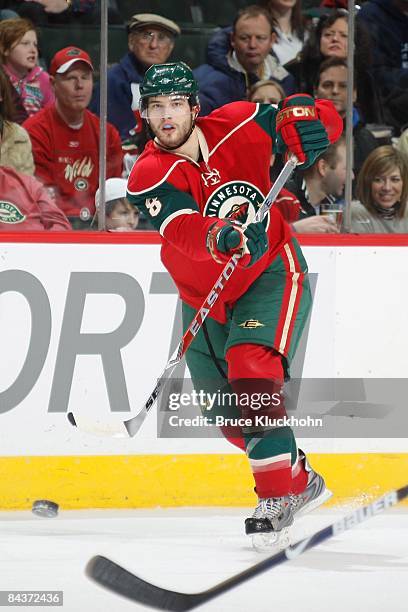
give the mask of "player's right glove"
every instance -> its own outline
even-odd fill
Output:
[[[226,263],[231,256],[235,253],[241,254],[244,258],[242,262],[245,267],[250,267],[264,255],[268,249],[268,238],[264,226],[261,222],[249,224],[245,230],[239,223],[220,219],[210,227],[207,236],[207,249],[217,263]]]
[[[307,94],[296,94],[286,98],[279,103],[279,110],[276,116],[276,126],[277,132],[276,143],[278,152],[287,154],[291,152],[296,156],[303,168],[311,166],[320,155],[334,142],[340,137],[343,129],[343,122],[332,101],[326,100],[315,100]]]

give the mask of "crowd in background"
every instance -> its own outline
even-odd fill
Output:
[[[99,128],[100,94],[97,69],[87,46],[86,26],[97,27],[101,20],[100,3],[95,0],[11,0],[0,2],[0,231],[97,229],[95,218],[101,205],[99,186]],[[284,97],[299,92],[332,101],[346,125],[348,66],[347,59],[348,17],[346,0],[259,0],[257,4],[238,0],[228,3],[230,16],[224,14],[209,38],[205,63],[192,67],[200,90],[201,117],[228,103],[243,100],[264,104],[278,104]],[[356,11],[352,124],[353,142],[353,200],[351,204],[351,231],[357,233],[408,233],[408,0],[365,0]],[[139,114],[139,87],[148,66],[185,58],[175,55],[176,43],[183,38],[183,28],[169,11],[159,11],[165,3],[132,1],[131,6],[141,11],[128,15],[129,2],[110,0],[108,8],[109,28],[121,26],[129,51],[109,67],[107,77],[107,109],[105,210],[107,231],[130,231],[149,228],[148,221],[126,201],[126,177],[151,135]],[[306,171],[298,170],[275,202],[295,233],[338,233],[344,229],[344,187],[346,179],[346,144],[344,135]],[[73,24],[85,30],[81,47],[73,44],[58,50],[48,65],[41,56],[41,28]],[[188,2],[192,23],[197,23],[217,8],[210,0]],[[284,161],[274,155],[270,162],[272,182]]]

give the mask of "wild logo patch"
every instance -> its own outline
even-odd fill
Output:
[[[74,186],[77,191],[83,191],[87,190],[89,185],[88,181],[84,178],[80,177],[81,178],[77,178],[74,183]]]
[[[203,214],[207,216],[222,218],[228,218],[243,223],[252,222],[258,209],[264,200],[264,196],[258,188],[252,184],[244,181],[232,181],[222,185],[211,194],[206,203]],[[267,214],[263,222],[267,229],[269,222],[269,214]]]
[[[71,49],[65,54],[70,57],[75,57],[81,55],[82,51],[78,48],[75,48],[75,47]]]
[[[4,223],[13,224],[21,223],[26,220],[26,217],[20,210],[17,206],[10,202],[4,201],[0,201],[0,222]]]

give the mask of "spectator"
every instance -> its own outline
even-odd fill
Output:
[[[136,133],[143,137],[141,120],[138,112],[140,95],[139,90],[139,85],[143,78],[145,71],[153,64],[165,63],[171,54],[175,43],[175,39],[181,32],[179,27],[175,22],[155,14],[136,14],[131,19],[128,25],[128,53],[116,64],[109,69],[107,77],[108,97],[108,119],[119,131],[122,141],[126,141]],[[91,109],[99,115],[99,87],[96,87],[92,98]]]
[[[362,23],[369,29],[373,42],[374,57],[373,62],[373,73],[379,88],[384,109],[386,122],[394,126],[399,131],[402,126],[408,122],[408,0],[367,0],[358,13],[357,24]]]
[[[295,76],[297,90],[312,94],[321,62],[330,57],[347,58],[348,21],[347,11],[337,10],[328,15],[323,15],[319,20],[315,28],[310,31],[310,35],[297,59],[286,66],[289,71]],[[359,107],[366,123],[377,123],[382,121],[382,112],[377,90],[370,71],[372,60],[371,39],[366,29],[361,23],[357,21],[355,35],[355,79],[358,85]]]
[[[269,104],[277,104],[285,98],[285,92],[278,82],[271,80],[264,80],[256,82],[251,88],[248,93],[248,100],[256,103]],[[283,159],[281,155],[272,154],[270,164],[270,173],[271,181],[274,182],[274,181],[283,167]]]
[[[338,233],[339,228],[329,216],[321,216],[322,209],[326,205],[332,203],[343,194],[346,175],[346,148],[345,139],[342,135],[338,141],[331,145],[316,161],[311,167],[303,171],[296,171],[295,177],[287,183],[287,189],[281,191],[276,204],[286,221],[292,224],[293,231],[301,233]]]
[[[19,172],[25,174],[34,175],[34,163],[31,142],[28,133],[23,127],[12,121],[14,114],[14,110],[11,92],[13,89],[7,77],[0,67],[0,122],[2,126],[2,136],[0,148],[0,159],[2,165],[12,167]]]
[[[92,24],[98,25],[101,19],[100,8],[100,3],[95,0],[6,0],[7,7],[14,10],[21,16],[29,19],[38,25],[46,25],[74,23],[79,25]],[[108,17],[109,23],[116,24],[122,23],[116,4],[116,0],[108,0]]]
[[[294,93],[294,79],[280,64],[276,56],[270,54],[272,46],[277,39],[274,29],[275,24],[269,12],[265,8],[255,5],[251,5],[239,11],[234,21],[232,28],[224,28],[214,35],[210,41],[207,54],[208,63],[200,66],[194,72],[195,76],[199,83],[200,93],[201,115],[207,115],[213,110],[227,103],[246,99],[251,86],[259,80],[267,80],[272,78],[280,83],[287,95]]]
[[[127,190],[127,180],[120,178],[109,178],[105,184],[105,208],[106,230],[113,232],[120,232],[133,231],[137,228],[140,214],[138,208],[130,204],[126,196]],[[100,193],[98,188],[95,197],[95,202],[96,210],[98,210],[100,205]]]
[[[314,93],[315,97],[319,98],[332,100],[336,109],[345,123],[347,104],[347,83],[348,69],[346,60],[338,57],[332,57],[322,62],[319,69]],[[377,148],[377,142],[374,136],[364,125],[359,111],[357,107],[353,105],[353,146],[354,150],[353,161],[353,169],[356,177],[364,161],[373,149]],[[356,85],[354,81],[353,97],[353,101],[356,102],[357,96]]]
[[[26,175],[18,172],[13,168],[0,165],[0,189],[2,196],[0,203],[0,231],[25,231],[42,230],[63,231],[70,230],[71,226],[63,213],[53,201],[45,187],[35,177]]]
[[[58,51],[51,61],[50,72],[56,99],[54,103],[27,120],[24,124],[31,137],[37,176],[52,192],[60,209],[66,214],[74,229],[87,229],[95,211],[94,198],[98,183],[99,161],[99,119],[87,109],[92,92],[93,76],[93,67],[89,55],[79,48],[70,46]],[[107,177],[121,176],[123,155],[119,135],[114,127],[108,123],[107,130]]]
[[[301,50],[305,40],[305,31],[302,14],[302,0],[260,0],[260,5],[266,7],[276,21],[275,30],[277,34],[277,40],[273,46],[273,50],[281,64],[284,65],[295,58]]]
[[[359,201],[353,201],[351,207],[351,230],[358,233],[408,233],[408,216],[407,212],[408,186],[408,161],[400,152],[389,145],[385,145],[378,148],[370,154],[363,165],[358,180],[357,188]]]
[[[23,105],[22,100],[17,91],[11,84],[10,80],[5,73],[3,68],[0,63],[0,68],[1,72],[5,75],[8,85],[7,89],[9,92],[9,97],[11,98],[10,113],[11,111],[10,120],[11,120],[19,124],[21,124],[28,118],[28,114]]]
[[[56,231],[69,230],[70,226],[65,216],[53,202],[44,186],[34,177],[18,172],[13,168],[4,166],[1,158],[0,163],[0,231],[51,230]],[[0,118],[0,148],[2,150],[4,121]]]
[[[285,93],[280,84],[272,79],[268,80],[262,80],[255,83],[248,92],[248,100],[254,102],[259,103],[278,104],[278,102],[284,99]]]
[[[0,22],[0,61],[6,74],[15,89],[28,116],[32,116],[54,100],[49,74],[37,65],[38,59],[38,48],[37,33],[32,23],[27,20],[18,18],[5,20]]]

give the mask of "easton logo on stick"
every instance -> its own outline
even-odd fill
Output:
[[[216,282],[213,289],[207,298],[206,304],[201,307],[188,329],[189,332],[194,336],[198,333],[211,308],[218,298],[224,287],[224,281],[227,281],[236,267],[241,256],[234,254],[222,272],[221,275]]]

